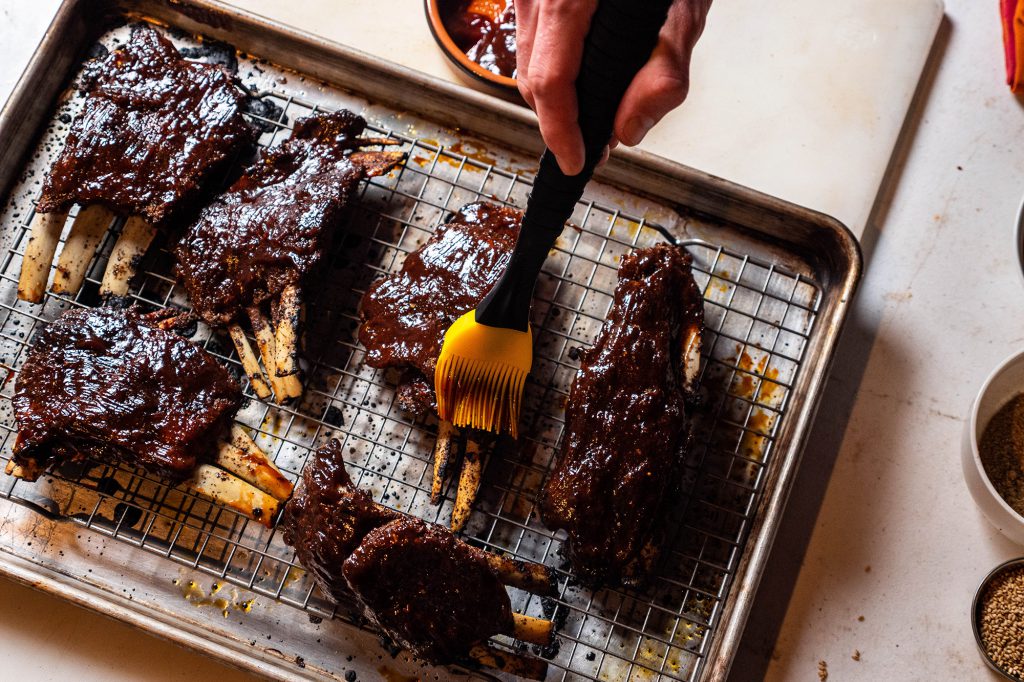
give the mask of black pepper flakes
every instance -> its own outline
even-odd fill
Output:
[[[1019,394],[1012,399],[995,414],[985,428],[979,443],[979,454],[986,474],[1000,496],[1019,514],[1024,514],[1024,394]]]

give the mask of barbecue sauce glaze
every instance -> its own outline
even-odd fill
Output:
[[[355,197],[355,191],[362,178],[384,174],[404,158],[400,152],[352,152],[362,144],[360,137],[366,121],[348,110],[299,118],[289,139],[267,151],[229,189],[206,207],[175,248],[177,269],[196,312],[210,325],[223,326],[235,319],[246,308],[278,295],[288,284],[298,284],[321,262],[344,210]]]
[[[41,469],[60,461],[90,458],[110,463],[122,462],[177,479],[189,476],[199,461],[210,455],[241,402],[240,387],[230,373],[205,351],[175,333],[152,327],[135,309],[96,308],[68,310],[43,330],[32,347],[17,380],[13,402],[18,433],[13,453],[19,464],[33,458]]]
[[[407,516],[369,532],[343,565],[343,576],[371,617],[397,643],[424,660],[442,664],[464,659],[472,646],[494,634],[513,632],[513,622],[510,601],[503,585],[470,547],[456,538],[448,529]]]
[[[565,430],[557,460],[541,494],[541,516],[547,527],[568,531],[568,551],[574,568],[583,581],[590,584],[641,583],[657,555],[662,522],[676,495],[689,433],[683,345],[691,332],[699,334],[703,324],[703,300],[690,272],[690,259],[680,247],[660,245],[635,251],[623,259],[610,311],[594,346],[580,353],[580,366],[567,401]]]
[[[202,183],[255,140],[256,130],[243,118],[245,96],[221,66],[186,61],[166,38],[145,25],[136,26],[129,41],[94,65],[84,87],[87,95],[81,112],[72,123],[66,143],[45,179],[38,210],[45,213],[68,209],[73,205],[101,204],[124,216],[140,215],[154,226],[162,227],[198,200]]]
[[[399,517],[399,513],[374,503],[369,495],[355,486],[344,468],[344,460],[340,443],[333,439],[317,450],[302,471],[302,482],[286,506],[283,518],[284,541],[295,549],[298,561],[312,573],[321,589],[339,603],[351,599],[351,592],[341,573],[342,566],[368,532]]]
[[[450,531],[375,504],[367,493],[356,488],[346,472],[340,442],[332,440],[318,450],[303,472],[302,483],[284,511],[284,540],[295,549],[299,562],[311,571],[321,588],[336,601],[343,602],[356,598],[370,616],[391,639],[424,660],[439,664],[465,660],[471,646],[499,633],[511,633],[513,624],[508,594],[478,550],[458,540]]]
[[[438,0],[442,22],[452,40],[471,60],[493,73],[512,78],[516,78],[516,37],[515,10],[512,0]]]
[[[522,214],[514,209],[483,203],[472,203],[463,207],[446,223],[440,226],[422,246],[409,254],[398,272],[375,281],[362,298],[359,340],[367,350],[366,364],[379,368],[396,367],[407,368],[397,394],[403,408],[419,414],[435,409],[433,377],[445,332],[458,317],[476,307],[493,286],[506,267],[518,235]]]

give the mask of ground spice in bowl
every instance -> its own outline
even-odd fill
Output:
[[[1017,563],[997,572],[988,579],[982,595],[978,618],[978,628],[982,647],[986,655],[1002,672],[1018,680],[1024,675],[1024,565]]]
[[[1014,511],[1024,517],[1024,394],[1019,394],[1012,399],[995,414],[986,427],[978,446],[979,455],[986,474],[996,491]]]

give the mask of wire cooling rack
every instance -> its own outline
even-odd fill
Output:
[[[666,544],[654,578],[645,590],[589,590],[579,585],[561,555],[559,538],[538,521],[534,502],[562,432],[564,405],[577,366],[576,351],[592,343],[609,308],[619,260],[634,248],[674,239],[669,231],[604,204],[581,201],[545,267],[534,304],[535,365],[526,389],[520,441],[500,443],[489,452],[478,503],[463,536],[476,545],[554,567],[560,580],[557,597],[543,599],[512,589],[513,609],[557,621],[558,641],[548,649],[529,648],[552,663],[549,680],[698,680],[764,487],[764,477],[819,308],[820,286],[770,263],[703,240],[681,242],[693,256],[695,277],[704,294],[706,322],[700,383],[703,405],[694,413],[695,437],[686,457],[685,476],[669,527],[678,529]],[[359,299],[374,278],[394,271],[446,216],[468,202],[482,200],[524,207],[530,181],[479,153],[385,127],[370,127],[399,141],[409,160],[400,170],[363,183],[361,200],[342,230],[307,316],[306,393],[299,403],[282,407],[259,402],[245,383],[247,401],[237,416],[290,479],[297,479],[311,451],[330,437],[341,439],[354,480],[384,505],[447,524],[455,489],[449,490],[441,507],[430,506],[430,460],[437,422],[412,419],[394,403],[397,372],[370,369],[356,340]],[[78,524],[317,616],[366,625],[347,605],[334,606],[321,595],[275,529],[269,529],[140,470],[103,466],[66,465],[33,484],[0,475],[0,496]],[[68,307],[100,305],[98,285],[120,225],[106,235],[81,291],[73,299],[49,294],[41,307],[17,301],[16,288],[32,210],[8,207],[5,229],[19,231],[0,266],[0,365],[8,372],[0,394],[0,467],[10,458],[15,433],[11,401],[18,371],[37,331]],[[144,308],[189,307],[183,291],[174,279],[166,243],[147,254],[129,297]],[[295,119],[318,110],[317,102],[269,90],[260,94],[268,106],[252,118],[264,126],[261,147],[284,138]],[[199,323],[190,337],[245,378],[229,340]],[[527,645],[498,637],[498,644],[522,650]]]

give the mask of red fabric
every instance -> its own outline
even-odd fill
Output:
[[[1007,78],[1007,84],[1013,87],[1015,84],[1017,68],[1017,44],[1015,26],[1015,18],[1018,0],[1000,0],[1000,11],[1002,26]]]

